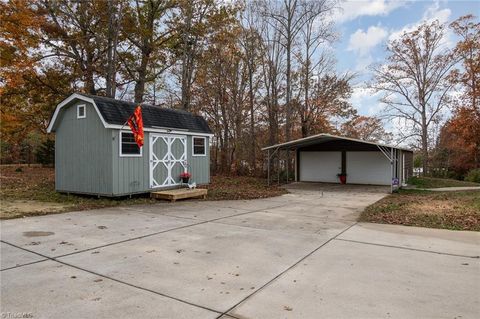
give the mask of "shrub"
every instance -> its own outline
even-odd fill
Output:
[[[468,172],[465,178],[466,182],[467,181],[473,182],[480,183],[480,168],[476,168],[478,169],[473,169]]]

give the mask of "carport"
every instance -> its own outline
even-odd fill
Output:
[[[405,184],[407,179],[412,176],[413,160],[413,151],[404,148],[327,134],[316,135],[266,147],[261,150],[267,151],[268,183],[271,183],[271,162],[274,155],[279,160],[281,151],[286,155],[287,161],[294,160],[294,180],[306,182],[341,183],[340,176],[345,176],[346,183],[353,184],[378,185],[392,185],[397,184],[401,186]],[[290,165],[284,165],[287,182],[291,180],[289,169]],[[293,152],[294,156],[290,156]]]

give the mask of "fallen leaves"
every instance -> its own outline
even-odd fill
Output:
[[[395,224],[434,228],[442,228],[456,230],[463,230],[480,231],[480,192],[476,191],[452,192],[437,192],[401,191],[400,193],[390,195],[375,203],[367,207],[360,217],[360,221],[390,224]]]
[[[212,200],[232,200],[265,198],[279,196],[288,192],[285,189],[277,186],[268,186],[264,178],[241,176],[212,176],[210,184],[203,187],[208,189],[207,199]]]
[[[54,168],[42,167],[22,167],[22,171],[16,171],[16,167],[3,167],[0,172],[0,198],[4,207],[11,207],[4,212],[0,212],[0,219],[14,218],[28,216],[43,215],[71,211],[76,211],[124,205],[159,203],[149,198],[148,193],[130,198],[99,198],[91,196],[82,196],[62,194],[55,191]],[[241,200],[263,198],[278,196],[287,193],[286,189],[276,186],[268,186],[264,178],[243,176],[212,176],[210,185],[199,186],[209,190],[207,200]],[[28,204],[31,208],[19,210],[20,204],[24,206]],[[98,229],[106,229],[106,226],[98,226]]]

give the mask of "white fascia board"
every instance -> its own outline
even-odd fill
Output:
[[[93,99],[79,94],[78,93],[74,93],[57,105],[57,106],[50,122],[47,129],[47,133],[51,133],[59,113],[62,108],[73,100],[76,99],[84,101],[92,104],[94,107],[96,111],[104,126],[105,127],[107,127],[107,123],[106,123],[98,109],[98,108]]]

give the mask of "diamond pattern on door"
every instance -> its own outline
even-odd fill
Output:
[[[150,187],[152,188],[165,187],[179,185],[181,182],[179,175],[187,170],[187,141],[185,136],[169,135],[150,134]]]

